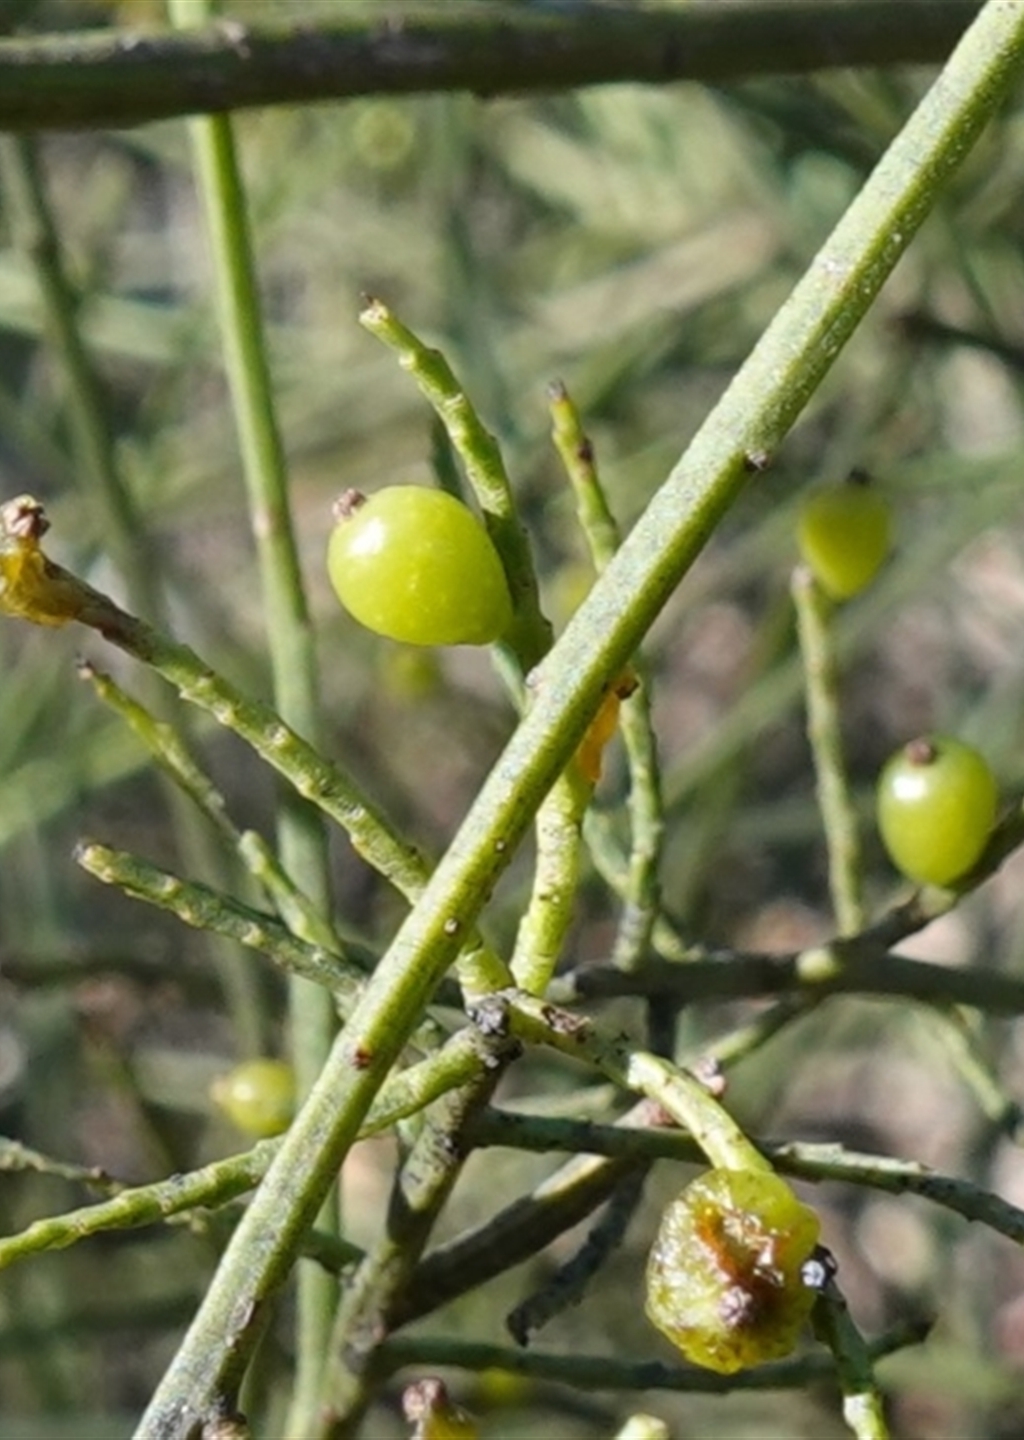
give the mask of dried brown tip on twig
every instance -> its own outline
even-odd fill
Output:
[[[937,758],[937,748],[933,740],[926,736],[922,736],[909,741],[904,748],[904,753],[910,764],[923,766],[933,764]]]
[[[46,517],[43,506],[32,496],[25,494],[6,502],[0,509],[0,525],[5,533],[14,539],[40,539],[50,529],[50,523]]]
[[[428,1377],[407,1386],[402,1395],[402,1408],[405,1419],[414,1424],[438,1409],[445,1408],[451,1404],[447,1389],[443,1381],[435,1377]]]
[[[344,491],[332,505],[332,516],[336,522],[342,522],[351,518],[358,509],[366,503],[367,498],[364,493],[354,488],[349,488]]]

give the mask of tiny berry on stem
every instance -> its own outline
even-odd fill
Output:
[[[486,644],[502,638],[512,620],[512,604],[502,562],[486,530],[465,504],[447,493],[418,486],[392,486],[367,498],[348,490],[335,505],[336,524],[329,542],[327,566],[331,582],[342,605],[364,626],[391,639],[421,645]]]
[[[801,555],[824,591],[834,600],[848,600],[867,586],[880,568],[890,548],[891,517],[888,502],[873,488],[864,472],[854,471],[845,483],[811,491],[799,513],[797,535]]]
[[[877,798],[878,827],[885,847],[895,866],[907,877],[922,884],[949,885],[967,874],[980,858],[995,821],[998,801],[997,784],[985,759],[972,747],[947,735],[931,735],[912,740],[887,761],[879,780]]]
[[[257,1058],[242,1062],[213,1081],[210,1092],[214,1102],[239,1130],[254,1137],[267,1138],[280,1134],[287,1129],[293,1119],[296,1101],[294,1072],[286,1061],[268,1058]]]

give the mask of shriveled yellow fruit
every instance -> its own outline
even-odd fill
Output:
[[[815,1302],[816,1291],[805,1282],[803,1268],[819,1242],[819,1218],[775,1172],[714,1168],[690,1184],[664,1213],[648,1262],[646,1282],[647,1315],[691,1363],[728,1374],[790,1354]]]

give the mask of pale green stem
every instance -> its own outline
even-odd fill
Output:
[[[276,706],[283,719],[316,746],[321,732],[315,652],[289,507],[286,464],[278,426],[266,349],[245,190],[236,153],[231,120],[226,116],[205,116],[189,120],[198,180],[207,220],[222,340],[242,455],[250,517],[257,551]],[[317,1266],[299,1266],[295,1393],[286,1431],[297,1436],[307,1430],[315,1407],[337,1295],[333,1282]],[[331,909],[327,841],[322,818],[314,807],[285,792],[278,800],[278,840],[283,868],[326,921]],[[297,977],[289,982],[290,1050],[300,1097],[309,1091],[325,1063],[338,1023],[329,994]],[[215,9],[209,0],[167,0],[172,21],[179,30],[209,22]],[[326,1231],[340,1234],[339,1195],[335,1188],[325,1199],[319,1223]]]
[[[660,1390],[701,1394],[719,1394],[786,1389],[806,1389],[817,1380],[835,1377],[835,1363],[831,1355],[822,1353],[762,1365],[738,1374],[721,1375],[697,1366],[669,1365],[657,1360],[624,1360],[612,1355],[581,1355],[576,1352],[548,1352],[517,1349],[487,1343],[425,1336],[399,1336],[385,1341],[380,1350],[380,1368],[390,1374],[408,1365],[429,1371],[447,1365],[475,1372],[495,1369],[526,1377],[569,1385],[582,1392]],[[924,1325],[906,1325],[871,1343],[869,1353],[874,1360],[923,1341],[928,1331]]]
[[[809,570],[800,565],[792,574],[791,589],[798,622],[798,634],[804,670],[808,733],[814,765],[818,799],[828,851],[829,886],[839,935],[854,935],[863,928],[864,916],[861,888],[861,858],[857,820],[847,778],[841,727],[841,702],[832,624],[834,607]]]
[[[537,812],[536,821],[536,863],[530,899],[518,929],[511,967],[516,983],[529,994],[543,995],[557,965],[572,918],[580,871],[581,827],[592,788],[571,765],[557,780]]]
[[[114,1230],[156,1224],[192,1210],[213,1208],[254,1189],[270,1164],[278,1142],[263,1142],[251,1151],[222,1160],[186,1175],[175,1175],[151,1185],[125,1189],[108,1200],[34,1222],[16,1235],[0,1238],[0,1269],[36,1253],[68,1247],[92,1235]]]
[[[630,854],[620,893],[625,902],[612,953],[612,963],[626,969],[634,968],[648,948],[658,917],[660,902],[659,866],[664,826],[664,813],[657,751],[646,681],[641,673],[636,688],[623,702],[619,718],[629,769]],[[579,520],[598,574],[607,568],[621,542],[621,535],[601,483],[592,443],[584,432],[578,412],[564,385],[557,383],[548,388],[553,439],[573,489]]]
[[[856,1440],[890,1440],[890,1433],[885,1417],[882,1398],[875,1379],[872,1353],[852,1320],[845,1300],[834,1283],[830,1283],[817,1301],[812,1319],[816,1335],[826,1344],[833,1354],[843,1398],[843,1416]]]
[[[225,798],[195,759],[178,731],[157,717],[126,693],[112,678],[87,661],[79,663],[79,675],[90,682],[99,697],[122,717],[151,753],[154,760],[190,798],[258,882],[291,931],[326,949],[340,950],[343,944],[329,918],[296,886],[262,837],[253,831],[239,831],[230,818]]]
[[[148,1186],[129,1188],[107,1179],[102,1184],[116,1192],[109,1200],[34,1222],[20,1233],[0,1239],[0,1270],[35,1253],[68,1247],[85,1238],[111,1230],[151,1225],[193,1211],[210,1209],[257,1188],[282,1141],[263,1141],[251,1150],[183,1175],[177,1174]],[[466,1027],[425,1060],[391,1076],[381,1090],[360,1132],[363,1139],[392,1128],[399,1120],[419,1112],[442,1095],[476,1078],[485,1068],[484,1044],[478,1031]],[[0,1169],[28,1168],[85,1183],[101,1183],[80,1167],[68,1166],[30,1152],[6,1157],[0,1149]],[[342,1255],[342,1263],[348,1264],[360,1253],[351,1248]]]
[[[831,1181],[866,1186],[889,1194],[916,1194],[971,1222],[986,1225],[1018,1245],[1024,1244],[1024,1211],[969,1181],[939,1174],[916,1161],[854,1152],[835,1144],[776,1143],[764,1140],[758,1147],[780,1173],[814,1182]],[[650,1117],[635,1107],[614,1124],[490,1110],[476,1119],[470,1133],[475,1146],[504,1145],[541,1152],[580,1152],[638,1163],[664,1159],[690,1164],[700,1161],[701,1151],[691,1134],[652,1126]]]
[[[200,883],[186,881],[135,856],[89,841],[80,841],[74,853],[79,864],[102,883],[115,885],[128,895],[166,909],[190,926],[228,937],[243,945],[265,954],[288,973],[298,975],[322,989],[333,1008],[336,1003],[344,1012],[352,1008],[366,975],[368,956],[360,966],[338,953],[299,938],[278,921]]]
[[[625,1088],[638,1090],[657,1103],[695,1138],[713,1165],[724,1168],[769,1171],[773,1169],[728,1113],[695,1076],[648,1052],[630,1049],[628,1042],[605,1035],[590,1021],[521,995],[506,996],[513,1032],[529,1043],[548,1045],[594,1066],[608,1079]]]

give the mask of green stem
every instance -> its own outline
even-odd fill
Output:
[[[79,841],[74,855],[81,867],[101,882],[119,887],[125,894],[170,911],[189,926],[224,936],[268,956],[290,975],[298,975],[327,994],[328,1002],[346,1012],[354,1006],[372,959],[360,954],[360,964],[347,957],[299,938],[277,920],[199,883],[186,881],[135,856],[88,841]]]
[[[212,115],[189,121],[198,180],[207,220],[222,340],[242,455],[250,518],[257,549],[276,707],[283,719],[315,746],[321,731],[314,646],[290,513],[286,464],[278,426],[264,335],[246,197],[229,117]],[[297,1365],[293,1406],[286,1429],[301,1435],[314,1411],[337,1295],[331,1280],[318,1268],[307,1264],[298,1268]],[[287,791],[278,798],[278,841],[283,868],[326,922],[331,906],[327,842],[322,818],[314,807]],[[338,1022],[330,994],[296,976],[289,981],[290,1049],[299,1097],[307,1095],[327,1059]],[[169,15],[178,30],[209,22],[214,10],[209,0],[168,0]],[[340,1234],[339,1196],[336,1189],[325,1198],[320,1227]],[[319,938],[321,926],[306,927],[299,911],[294,916],[305,939]]]
[[[635,689],[624,699],[619,718],[629,769],[630,848],[628,865],[620,890],[624,903],[612,953],[612,964],[627,970],[634,967],[648,948],[658,917],[660,902],[659,866],[664,826],[664,812],[657,751],[646,681],[640,675]],[[607,568],[622,540],[598,474],[592,443],[584,432],[579,414],[565,386],[559,382],[548,388],[553,438],[574,492],[579,520],[598,574]]]
[[[787,954],[756,954],[728,951],[682,963],[652,959],[628,974],[610,965],[591,966],[559,976],[549,988],[548,999],[561,1006],[628,995],[650,999],[665,998],[677,1005],[732,998],[781,995],[797,997],[805,1005],[837,993],[902,996],[928,1004],[960,1004],[993,1014],[1017,1015],[1024,1012],[1024,979],[995,972],[959,971],[947,965],[917,960],[889,950],[866,931],[861,937]]]
[[[38,1220],[16,1235],[0,1238],[0,1269],[36,1253],[68,1247],[90,1236],[113,1230],[156,1224],[195,1209],[216,1207],[254,1189],[267,1169],[276,1147],[275,1142],[263,1142],[251,1151],[222,1160],[186,1175],[176,1175],[151,1185],[123,1190],[109,1200],[56,1216]]]
[[[495,1369],[526,1377],[573,1386],[583,1393],[606,1390],[629,1391],[654,1389],[687,1393],[720,1394],[790,1388],[801,1389],[835,1374],[835,1362],[829,1354],[812,1354],[796,1359],[771,1363],[737,1374],[724,1376],[696,1366],[668,1365],[658,1361],[626,1361],[611,1355],[592,1356],[517,1349],[490,1344],[421,1336],[391,1338],[381,1347],[380,1362],[388,1374],[410,1365],[430,1371],[437,1367],[452,1366],[475,1372]],[[874,1360],[925,1340],[928,1328],[922,1324],[907,1324],[873,1342],[867,1349]]]
[[[184,1175],[176,1174],[147,1186],[129,1188],[80,1167],[66,1165],[7,1142],[0,1150],[0,1170],[30,1169],[115,1191],[110,1199],[38,1221],[15,1235],[0,1238],[0,1269],[36,1253],[68,1247],[90,1236],[111,1230],[147,1226],[191,1211],[217,1208],[257,1187],[282,1143],[276,1140],[262,1142],[250,1150]],[[383,1133],[402,1119],[418,1113],[438,1098],[477,1079],[492,1061],[493,1047],[474,1029],[467,1027],[421,1062],[391,1076],[383,1086],[361,1129],[361,1138]],[[352,1246],[341,1246],[331,1232],[317,1231],[317,1250],[329,1253],[334,1274],[359,1256]]]
[[[1024,1211],[967,1180],[937,1174],[918,1162],[850,1151],[837,1144],[774,1143],[763,1140],[757,1147],[780,1173],[814,1182],[831,1181],[860,1185],[892,1194],[915,1194],[964,1218],[991,1228],[1018,1245],[1024,1243]],[[581,1152],[636,1164],[663,1158],[689,1164],[700,1162],[701,1150],[692,1135],[655,1126],[639,1107],[634,1107],[618,1123],[608,1124],[490,1110],[475,1121],[470,1133],[474,1146],[504,1145],[541,1152]]]
[[[863,927],[864,917],[861,890],[861,859],[857,820],[848,784],[843,749],[838,671],[832,633],[833,606],[808,569],[800,565],[792,574],[791,591],[797,616],[799,640],[804,669],[809,738],[815,770],[818,798],[827,846],[829,882],[833,908],[840,935],[854,935]]]
[[[834,1283],[830,1283],[817,1301],[813,1315],[814,1332],[830,1349],[834,1357],[843,1399],[844,1418],[856,1440],[891,1440],[885,1417],[882,1398],[875,1379],[871,1352],[852,1320],[845,1300]]]
[[[697,1078],[655,1055],[630,1048],[628,1042],[605,1035],[589,1020],[556,1010],[550,1003],[541,1003],[523,994],[500,999],[507,1004],[512,1031],[529,1043],[548,1045],[577,1059],[590,1063],[612,1082],[624,1088],[638,1090],[659,1105],[695,1138],[713,1165],[725,1168],[770,1171],[771,1165],[750,1142],[730,1115]]]
[[[575,1156],[527,1194],[519,1197],[480,1225],[433,1249],[416,1269],[403,1293],[397,1297],[390,1316],[393,1329],[413,1322],[537,1255],[542,1249],[577,1225],[611,1197],[621,1180],[636,1167],[633,1159],[604,1159],[584,1154]]]
[[[99,698],[118,713],[139,737],[157,763],[186,796],[190,798],[257,882],[291,931],[324,949],[340,951],[344,946],[332,923],[293,882],[259,833],[238,830],[230,818],[225,798],[198,763],[176,729],[159,719],[127,694],[111,677],[84,660],[78,666],[79,676],[90,682]]]
[[[988,117],[1008,93],[1024,59],[1024,9],[989,2],[836,229],[544,663],[545,684],[492,772],[459,832],[377,969],[220,1263],[202,1305],[140,1423],[137,1440],[165,1440],[189,1434],[235,1393],[258,1336],[257,1320],[286,1277],[302,1239],[357,1133],[364,1114],[437,981],[449,966],[548,789],[567,763],[599,705],[609,675],[617,675],[741,488],[750,463],[775,449],[844,345]]]
[[[891,0],[750,0],[723,11],[719,0],[691,0],[684,6],[608,9],[596,27],[588,10],[547,12],[546,7],[444,0],[393,7],[396,23],[381,33],[376,0],[358,7],[349,0],[335,23],[207,27],[189,36],[150,31],[127,38],[123,30],[29,36],[0,45],[0,126],[7,128],[118,128],[194,113],[388,93],[467,91],[491,95],[627,81],[657,84],[686,79],[711,81],[832,66],[941,62],[977,11],[977,0],[934,0],[922,5],[893,4]]]
[[[352,1434],[378,1383],[372,1360],[383,1337],[390,1331],[394,1308],[402,1303],[411,1277],[441,1211],[461,1173],[468,1151],[462,1136],[468,1121],[488,1102],[511,1055],[508,1037],[493,1036],[488,1040],[478,1033],[477,1074],[467,1085],[449,1095],[436,1114],[428,1116],[406,1160],[395,1175],[384,1232],[348,1284],[338,1311],[315,1434],[323,1440],[337,1440]]]
[[[538,810],[536,818],[536,863],[530,899],[518,929],[511,967],[517,985],[530,994],[543,996],[555,970],[571,923],[579,880],[583,817],[593,788],[571,765],[555,783]]]

